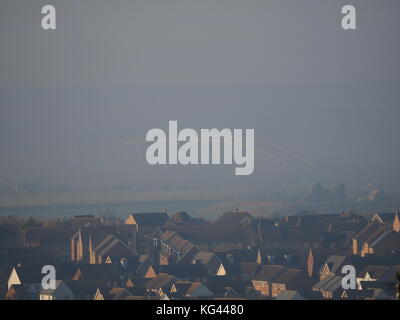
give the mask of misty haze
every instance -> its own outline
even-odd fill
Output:
[[[347,203],[338,205],[337,209],[364,208],[358,201],[376,189],[382,191],[393,202],[381,206],[391,208],[400,197],[398,162],[399,76],[400,48],[398,42],[399,19],[396,15],[398,1],[385,1],[385,6],[365,0],[358,10],[358,31],[346,32],[340,28],[340,6],[334,2],[294,1],[143,1],[99,1],[52,1],[57,9],[57,31],[44,32],[40,27],[41,14],[33,2],[3,1],[1,5],[0,33],[1,49],[0,82],[1,111],[0,122],[0,196],[3,213],[19,211],[18,207],[33,206],[93,205],[97,208],[126,205],[121,213],[154,204],[156,209],[179,210],[182,201],[197,214],[210,212],[220,205],[222,210],[240,207],[242,203],[276,202],[278,207],[259,209],[267,215],[280,210],[281,203],[310,202],[313,186],[319,182],[328,189],[345,184]],[[145,134],[152,128],[166,129],[169,120],[177,120],[181,128],[255,128],[255,171],[250,177],[235,176],[230,165],[204,166],[150,166],[145,159]]]

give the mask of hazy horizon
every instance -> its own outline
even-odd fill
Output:
[[[328,185],[344,183],[352,190],[364,190],[370,185],[383,189],[396,198],[400,198],[398,159],[400,155],[398,125],[400,114],[400,74],[398,33],[400,22],[397,16],[400,3],[394,0],[376,1],[350,1],[357,9],[358,31],[343,31],[340,26],[342,1],[321,2],[313,0],[291,1],[231,0],[179,1],[142,0],[136,1],[51,1],[57,10],[57,30],[46,32],[40,29],[42,1],[4,1],[0,5],[0,98],[0,148],[1,152],[0,185],[40,184],[37,194],[56,193],[60,195],[83,192],[81,196],[90,198],[90,192],[109,191],[111,197],[120,191],[145,192],[173,190],[236,190],[243,195],[271,193],[306,194],[312,184],[319,181]],[[256,145],[266,153],[257,155],[254,174],[248,177],[235,177],[232,166],[151,166],[145,163],[145,145],[114,146],[122,141],[142,141],[151,128],[167,128],[169,120],[177,120],[179,128],[255,128]]]

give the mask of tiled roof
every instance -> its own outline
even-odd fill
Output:
[[[298,291],[294,290],[286,290],[281,292],[280,292],[276,298],[274,299],[279,300],[304,300],[304,299]]]
[[[314,290],[333,292],[338,289],[342,287],[341,280],[342,282],[342,276],[330,275],[320,281],[311,288]]]
[[[289,268],[285,270],[272,280],[273,283],[283,283],[287,284],[291,282],[293,280],[299,277],[304,276],[304,272],[302,270],[298,269],[293,269]]]
[[[327,264],[329,268],[330,272],[335,274],[339,272],[341,267],[344,263],[347,258],[347,256],[345,255],[330,255],[326,261],[325,264]]]
[[[129,256],[134,254],[134,251],[126,244],[117,238],[112,235],[108,235],[103,241],[98,244],[94,251],[97,256],[101,256],[103,257],[107,256],[114,257],[122,257]]]
[[[253,279],[253,280],[262,281],[271,281],[274,279],[285,270],[286,270],[286,266],[274,265],[263,265]]]
[[[169,250],[163,252],[164,255],[179,254],[179,259],[181,260],[190,253],[196,254],[197,248],[194,244],[187,240],[183,238],[177,233],[173,231],[167,231],[160,235],[160,240],[162,244],[168,246]]]
[[[120,225],[116,226],[92,226],[82,227],[71,237],[75,239],[81,236],[83,243],[89,244],[89,238],[91,238],[92,244],[95,247],[101,242],[109,235],[113,235],[117,237],[117,238],[121,240],[126,241],[133,238],[134,228],[130,225]]]
[[[66,285],[67,285],[76,296],[86,296],[86,295],[94,297],[94,296],[96,292],[99,287],[105,288],[107,286],[102,281],[80,280],[65,280]]]
[[[173,215],[165,224],[164,227],[172,226],[176,225],[180,226],[201,225],[207,224],[206,220],[193,218],[186,212],[182,211],[183,212],[178,212]]]
[[[189,282],[179,281],[174,284],[175,290],[176,288],[176,293],[178,297],[181,296],[191,296],[194,292],[197,289],[202,286],[205,286],[200,282]]]
[[[354,235],[353,239],[363,242],[369,238],[369,237],[375,233],[380,230],[383,230],[382,226],[375,222],[367,224],[363,229],[362,229],[357,233]]]
[[[172,285],[173,284],[178,280],[172,275],[164,273],[160,273],[154,278],[145,283],[145,288],[148,290],[157,290],[161,288],[166,288],[169,290]]]
[[[236,212],[226,212],[215,221],[214,224],[216,226],[220,226],[237,225],[243,222],[247,219],[249,219],[249,223],[253,217],[251,214],[247,212],[238,212],[234,211]]]
[[[132,213],[131,215],[139,226],[161,226],[166,223],[169,219],[168,214],[165,212],[149,212],[147,213]]]
[[[377,219],[381,220],[384,224],[392,224],[395,218],[396,214],[397,213],[376,213],[373,218],[372,220],[376,220]]]
[[[212,252],[207,252],[201,251],[197,253],[193,260],[193,263],[200,263],[204,265],[210,274],[213,274],[218,273],[217,272],[220,267],[222,263],[218,257]]]

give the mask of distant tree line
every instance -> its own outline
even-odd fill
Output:
[[[310,197],[309,198],[310,201],[315,202],[336,201],[346,201],[346,188],[344,184],[339,184],[331,188],[326,187],[322,186],[322,184],[318,182],[318,183],[314,184],[312,188],[312,192]]]

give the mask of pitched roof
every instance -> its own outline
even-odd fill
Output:
[[[204,286],[204,284],[200,282],[193,282],[177,281],[173,286],[171,289],[175,288],[177,296],[190,296],[200,287]]]
[[[55,288],[53,289],[42,289],[40,292],[40,294],[45,295],[52,295],[60,286],[61,285],[64,283],[62,280],[56,280],[55,283]]]
[[[120,276],[123,271],[121,265],[115,264],[83,264],[79,265],[78,269],[74,277],[74,280],[82,279],[85,280],[95,280],[112,281],[116,281],[120,280]]]
[[[241,275],[250,276],[252,277],[255,276],[260,268],[260,265],[256,262],[239,262],[240,273]]]
[[[26,290],[24,285],[12,285],[8,290],[6,294],[6,299],[25,300],[30,300],[30,298]]]
[[[330,272],[336,274],[334,273],[340,272],[339,268],[342,266],[347,258],[347,256],[345,255],[330,255],[327,260],[326,260],[324,265],[327,265],[329,269]]]
[[[253,280],[260,281],[271,281],[274,279],[285,270],[286,270],[286,266],[276,265],[263,265],[257,273],[253,279]]]
[[[357,240],[360,242],[364,242],[372,238],[374,238],[379,234],[384,232],[384,227],[378,223],[376,222],[372,222],[368,224],[364,227],[364,228],[354,235],[353,239]]]
[[[96,255],[98,256],[107,257],[107,256],[114,257],[123,257],[133,255],[134,253],[133,249],[119,239],[112,235],[108,235],[104,240],[100,242],[94,250]]]
[[[332,275],[330,275],[321,280],[311,288],[314,290],[323,291],[333,292],[338,289],[342,287],[341,280],[342,282],[342,276]]]
[[[357,270],[361,270],[365,268],[370,265],[389,266],[391,267],[400,264],[400,254],[392,253],[387,253],[389,254],[381,255],[374,254],[372,255],[368,255],[364,257],[356,256],[350,256],[349,259],[348,264],[349,264],[353,265],[356,269]]]
[[[187,226],[190,225],[202,225],[208,222],[205,221],[207,220],[201,219],[196,219],[191,217],[187,212],[182,211],[176,213],[165,223],[165,227],[167,227],[173,225]]]
[[[175,254],[179,255],[179,260],[183,259],[190,253],[196,254],[197,248],[194,244],[187,240],[183,238],[177,233],[173,231],[167,231],[162,233],[159,238],[162,244],[168,246],[169,250],[162,253],[165,255],[170,255]]]
[[[15,266],[15,270],[22,284],[40,283],[44,275],[42,273],[43,263],[25,263]],[[56,276],[57,280],[61,280],[65,278],[71,278],[75,273],[78,267],[72,262],[64,262],[60,263],[56,263],[52,264],[56,271]]]
[[[127,288],[116,287],[112,287],[107,293],[103,295],[105,300],[125,300],[125,298],[131,295],[132,295],[131,291],[126,289]]]
[[[397,252],[400,250],[400,233],[392,230],[389,230],[383,233],[373,241],[369,243],[370,247],[373,248],[377,247],[384,248]]]
[[[206,268],[203,264],[172,264],[168,265],[163,265],[159,266],[159,271],[162,273],[167,273],[174,276],[178,278],[182,278],[205,277],[209,276],[209,273]]]
[[[43,265],[39,264],[34,264],[30,263],[32,264],[27,264],[19,265],[14,268],[21,283],[22,284],[28,284],[41,283],[43,276],[41,272]]]
[[[169,218],[167,213],[165,212],[149,212],[147,213],[132,213],[131,212],[130,217],[134,217],[133,218],[139,226],[150,226],[152,227],[161,226],[167,222]]]
[[[294,290],[286,290],[281,292],[276,296],[275,300],[305,300],[304,298],[298,291]]]
[[[64,281],[74,294],[76,296],[85,296],[94,297],[94,296],[96,292],[99,287],[103,288],[107,287],[105,283],[101,281],[85,280],[70,280],[70,279]]]
[[[157,290],[161,288],[165,288],[170,289],[170,287],[178,280],[172,275],[164,273],[160,273],[154,278],[145,283],[144,287],[148,290]]]
[[[287,284],[296,279],[299,277],[303,277],[304,276],[304,272],[301,270],[299,269],[295,269],[289,268],[285,270],[272,280],[273,283],[283,283]]]
[[[123,241],[127,241],[132,238],[135,231],[131,225],[119,225],[117,226],[85,226],[80,228],[71,238],[74,239],[81,237],[83,243],[88,244],[90,239],[94,248],[101,242],[109,235],[112,235],[119,239]]]
[[[216,295],[219,296],[223,295],[228,291],[233,290],[241,296],[244,296],[245,292],[248,287],[252,287],[251,281],[249,281],[235,280],[229,277],[221,276],[212,276],[214,277],[209,277],[209,278],[206,284],[209,289]]]
[[[193,263],[200,263],[204,265],[210,274],[216,274],[218,271],[222,263],[215,253],[211,252],[199,251],[196,255],[193,260]]]
[[[369,265],[359,272],[358,271],[358,276],[361,277],[365,277],[367,273],[374,279],[381,279],[381,277],[382,277],[391,270],[391,268],[387,266],[381,266]]]
[[[231,263],[228,263],[224,265],[225,270],[227,275],[232,276],[236,276],[253,277],[257,274],[260,269],[260,265],[256,262],[235,262]]]
[[[246,212],[235,211],[233,212],[226,212],[222,215],[214,222],[214,226],[220,226],[237,225],[242,223],[248,220],[250,224],[253,217],[250,213]]]
[[[372,221],[378,221],[384,224],[388,224],[391,225],[394,221],[396,214],[397,213],[376,213],[371,220]]]

